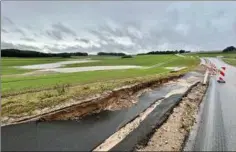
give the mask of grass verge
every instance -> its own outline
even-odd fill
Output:
[[[224,62],[225,62],[231,65],[236,66],[236,58],[222,58]]]

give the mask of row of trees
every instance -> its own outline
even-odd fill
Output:
[[[23,50],[13,49],[4,49],[2,50],[1,51],[1,56],[4,57],[61,57],[68,58],[72,56],[88,56],[88,53],[79,52],[67,53],[45,53],[34,51]],[[137,55],[144,55],[161,54],[171,54],[184,53],[188,53],[191,51],[180,50],[177,50],[173,51],[153,51],[146,53],[141,53]],[[124,53],[110,52],[98,52],[97,55],[102,56],[128,56]],[[230,48],[225,51],[231,49],[233,48]]]
[[[173,51],[153,51],[146,53],[141,53],[137,55],[146,55],[159,54],[172,54],[185,53],[190,53],[190,51],[180,50],[179,51],[177,50]]]
[[[231,52],[236,51],[236,48],[234,46],[230,46],[226,48],[222,51],[225,52]]]
[[[1,56],[4,57],[61,57],[68,58],[72,56],[88,56],[88,53],[79,52],[67,53],[45,53],[34,51],[23,50],[13,49],[2,49],[1,52]]]
[[[126,56],[126,54],[124,53],[108,52],[98,52],[97,55],[102,56]]]

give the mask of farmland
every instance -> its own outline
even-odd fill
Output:
[[[141,66],[142,68],[123,69],[115,70],[105,70],[91,71],[68,73],[49,73],[30,75],[24,75],[25,72],[31,71],[31,72],[36,70],[31,70],[21,71],[17,74],[16,70],[18,69],[12,66],[52,63],[63,61],[84,59],[84,57],[76,58],[78,57],[68,58],[41,58],[37,59],[33,58],[3,58],[2,60],[3,70],[8,70],[8,72],[3,73],[2,80],[2,115],[6,116],[18,114],[27,114],[34,113],[35,110],[53,106],[63,103],[73,98],[81,98],[86,97],[122,86],[151,80],[178,74],[183,73],[192,69],[199,63],[199,58],[195,57],[179,57],[175,55],[145,55],[143,56],[135,56],[132,58],[108,57],[92,56],[86,57],[92,60],[96,60],[99,62],[80,63],[63,65],[63,68],[68,67],[88,67],[101,65],[106,66],[130,65]],[[170,70],[165,67],[184,67],[187,69],[174,73],[170,73]]]
[[[27,90],[37,88],[37,89],[42,88],[53,86],[57,84],[82,84],[94,82],[126,78],[130,78],[139,76],[143,76],[155,74],[160,73],[167,72],[169,71],[163,67],[170,66],[185,66],[189,67],[197,63],[197,59],[187,58],[182,58],[172,55],[160,56],[138,56],[134,58],[128,59],[123,59],[115,57],[114,59],[109,57],[105,58],[101,58],[95,57],[91,59],[100,59],[100,62],[95,62],[66,65],[75,67],[77,65],[81,66],[116,65],[138,65],[146,67],[155,65],[153,68],[133,69],[115,70],[111,71],[107,70],[97,71],[92,71],[72,73],[56,73],[44,75],[28,75],[11,77],[5,76],[2,79],[2,91],[3,93],[7,92],[11,92],[19,90]],[[61,61],[61,59],[54,59],[50,61],[50,59],[39,59],[39,61],[31,59],[30,58],[28,62],[26,59],[20,59],[16,60],[12,60],[12,62],[16,61],[16,63],[11,63],[11,65],[25,65],[29,63],[35,64],[42,63],[51,63],[57,61]],[[3,65],[9,65],[9,61],[5,59],[2,59]],[[15,70],[8,72],[12,74],[15,73]],[[6,67],[10,70],[10,67],[4,66],[2,67],[6,69]],[[158,66],[159,62],[163,64],[162,66]],[[172,62],[166,62],[170,60]],[[22,62],[19,61],[22,60]]]

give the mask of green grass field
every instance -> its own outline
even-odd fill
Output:
[[[71,73],[58,73],[42,75],[24,76],[3,76],[1,81],[2,101],[2,116],[19,115],[27,113],[28,115],[33,114],[35,110],[54,106],[65,102],[72,98],[78,98],[87,97],[108,90],[125,85],[157,79],[161,77],[167,77],[174,74],[164,67],[177,66],[184,66],[188,68],[181,73],[183,73],[195,67],[199,62],[199,58],[195,57],[178,57],[174,55],[153,55],[149,56],[143,55],[145,56],[137,56],[130,58],[123,59],[119,57],[107,57],[89,56],[93,60],[100,60],[99,62],[93,63],[72,64],[66,66],[73,67],[77,66],[112,65],[138,65],[151,68],[119,70],[112,70],[94,71]],[[9,74],[14,74],[16,69],[12,70],[12,66],[13,66],[48,63],[76,59],[74,58],[70,59],[56,58],[43,58],[39,59],[31,58],[27,59],[23,58],[2,58],[3,69],[9,69]],[[159,66],[152,66],[160,63],[164,63]]]
[[[172,59],[177,59],[178,57],[174,55],[158,55],[160,56],[154,55],[146,55],[144,56],[136,56],[132,58],[123,58],[123,59],[119,57],[96,57],[98,56],[91,57],[91,59],[96,60],[101,60],[98,62],[80,63],[72,64],[65,65],[64,67],[78,67],[95,66],[99,66],[116,65],[129,65],[146,66],[150,66],[163,62],[165,62]]]
[[[223,61],[234,66],[236,66],[236,58],[223,58]]]
[[[172,61],[169,63],[167,63],[159,67],[152,68],[148,69],[137,69],[115,70],[94,71],[71,73],[60,73],[47,75],[31,76],[9,77],[2,77],[2,93],[11,92],[15,92],[19,90],[30,90],[35,88],[39,89],[40,88],[45,88],[53,86],[57,84],[82,84],[94,82],[98,81],[102,81],[114,79],[130,78],[140,76],[152,75],[153,74],[166,72],[169,71],[163,67],[170,66],[187,66],[196,65],[197,59],[188,58],[184,58],[178,57],[174,55],[158,55],[156,56],[138,56],[133,58],[127,59],[116,58],[112,59],[108,57],[98,62],[93,62],[85,64],[81,63],[82,66],[107,65],[136,65],[149,66],[168,61]],[[61,59],[54,59],[50,61],[45,59],[41,59],[37,61],[29,59],[31,63],[35,64],[42,63],[47,63],[60,60]],[[29,63],[24,59],[20,65],[25,65]],[[20,60],[12,60],[12,62],[16,61],[18,64]],[[9,60],[2,60],[3,64],[5,61],[9,62]],[[71,66],[80,65],[78,64],[70,65]],[[16,65],[15,63],[11,63],[11,65]],[[96,56],[95,59],[99,59]],[[7,63],[4,64],[7,65]]]
[[[26,90],[37,88],[37,89],[42,88],[49,87],[58,84],[81,84],[94,82],[99,81],[103,81],[107,80],[124,78],[140,76],[144,76],[146,75],[159,73],[169,71],[163,68],[153,68],[151,69],[137,69],[121,70],[117,70],[91,71],[87,72],[69,73],[56,74],[39,76],[16,77],[4,78],[2,80],[2,93],[16,91],[24,89],[28,89]]]

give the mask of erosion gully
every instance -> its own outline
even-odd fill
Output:
[[[81,106],[69,107],[57,112],[45,115],[37,119],[33,119],[29,121],[22,122],[17,124],[2,126],[2,150],[5,151],[91,151],[119,129],[132,120],[151,105],[158,100],[164,99],[160,105],[158,105],[148,119],[146,119],[136,131],[145,132],[140,138],[145,136],[148,132],[147,126],[152,123],[149,122],[158,121],[157,116],[158,117],[169,111],[174,105],[178,103],[191,86],[202,79],[202,74],[195,72],[190,72],[173,81],[168,82],[163,85],[155,87],[148,91],[141,94],[137,99],[136,103],[129,107],[116,110],[102,110],[97,108],[95,104],[91,104],[89,110],[97,112],[84,116],[80,119],[72,119],[79,115],[84,115],[84,113],[77,112],[89,105],[88,103]],[[122,141],[120,146],[113,147],[116,150],[121,150],[130,143],[123,143],[125,146],[122,146]],[[130,137],[131,145],[135,144],[132,139],[135,137]],[[165,96],[171,92],[174,92],[169,96]],[[132,148],[132,145],[127,147]],[[129,102],[125,100],[122,102]]]

